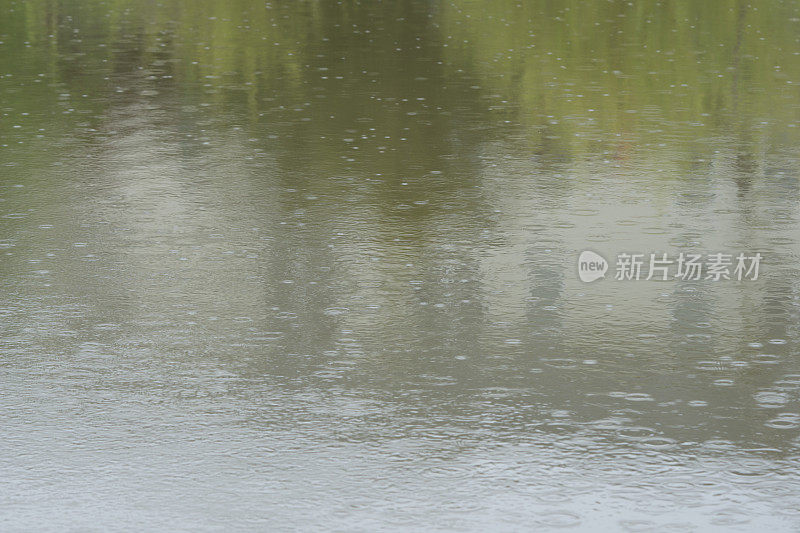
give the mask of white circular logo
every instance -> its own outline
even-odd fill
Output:
[[[582,252],[578,259],[578,273],[582,282],[591,282],[604,277],[604,275],[608,268],[608,263],[603,257],[596,253],[588,250]]]

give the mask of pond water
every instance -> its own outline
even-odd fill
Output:
[[[225,530],[377,530],[796,531],[800,528],[800,155],[800,3],[493,0],[304,1],[0,0],[0,528],[4,531]],[[760,272],[745,279],[614,279],[621,252],[644,254],[646,273],[650,254],[761,254]],[[578,279],[578,255],[592,249],[609,261],[606,278],[587,284]]]

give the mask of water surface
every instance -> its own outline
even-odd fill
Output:
[[[53,530],[421,530],[796,531],[800,526],[800,363],[800,231],[800,4],[796,2],[393,1],[0,0],[0,528],[6,531]],[[764,264],[756,281],[616,281],[580,282],[577,255],[588,248],[612,259],[618,252],[762,253]]]

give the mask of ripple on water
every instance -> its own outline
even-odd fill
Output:
[[[788,395],[784,393],[773,391],[760,391],[754,395],[754,398],[759,407],[766,408],[780,408],[788,402]]]
[[[714,512],[711,521],[712,524],[722,526],[735,526],[747,524],[751,521],[750,516],[745,511],[730,507]]]
[[[558,485],[552,486],[541,484],[537,479],[531,479],[523,484],[517,484],[515,488],[517,492],[524,494],[526,497],[530,497],[536,501],[547,505],[562,504],[572,501],[573,495],[567,491],[562,489]]]
[[[435,465],[423,469],[420,473],[422,477],[432,479],[467,479],[473,477],[475,473],[475,469],[468,465]]]
[[[725,451],[730,451],[735,449],[736,447],[733,442],[723,439],[712,439],[703,442],[701,446],[703,449],[716,452]]]
[[[649,228],[644,228],[642,231],[643,233],[653,235],[662,235],[667,233],[666,229],[662,227],[651,227]]]
[[[619,428],[616,433],[619,438],[630,440],[643,440],[655,436],[656,430],[652,428],[641,426],[636,427]]]
[[[800,416],[796,413],[782,413],[765,423],[765,426],[775,429],[784,430],[800,427]]]
[[[768,460],[753,457],[738,461],[736,465],[729,470],[729,473],[739,479],[741,482],[742,478],[746,478],[752,482],[760,482],[762,477],[769,475],[773,472],[772,463]]]
[[[685,480],[677,479],[679,480],[668,481],[662,484],[662,487],[666,489],[671,493],[685,493],[694,491],[698,489],[695,483],[691,480]]]
[[[721,361],[713,360],[705,360],[703,361],[699,361],[695,364],[695,368],[699,370],[708,371],[719,371],[723,369],[724,365]]]
[[[251,340],[255,341],[270,342],[278,340],[284,336],[284,332],[270,331],[262,331],[260,332],[255,332]]]
[[[575,368],[577,365],[577,360],[570,358],[545,358],[541,360],[545,365],[556,368]]]
[[[545,512],[538,521],[541,526],[553,528],[567,528],[576,527],[581,524],[581,519],[579,515],[573,512],[564,510],[555,510],[553,511]]]
[[[619,522],[620,526],[623,531],[635,533],[639,533],[649,531],[656,531],[656,526],[655,522],[650,521],[646,520],[624,520]]]
[[[469,498],[464,499],[456,499],[443,502],[436,507],[449,512],[458,513],[470,513],[479,512],[485,509],[485,504],[480,500]]]
[[[635,401],[639,402],[644,401],[655,401],[649,394],[645,393],[629,393],[624,396],[624,398],[629,401]]]
[[[675,439],[664,437],[649,437],[636,442],[638,446],[650,449],[659,450],[667,450],[676,448],[678,444]]]
[[[753,358],[753,364],[777,364],[779,361],[779,356],[772,354],[766,354],[762,353],[760,354],[756,354]]]
[[[111,331],[120,329],[120,324],[114,323],[104,323],[100,324],[96,324],[93,329],[104,331]]]
[[[792,390],[800,388],[800,374],[789,374],[774,383],[781,389],[787,389]]]

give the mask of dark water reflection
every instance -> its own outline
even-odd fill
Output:
[[[800,303],[798,283],[799,3],[689,2],[286,2],[0,1],[0,376],[2,529],[451,529],[716,530],[797,530]],[[762,277],[749,282],[579,282],[574,261],[585,248],[604,252],[762,252]]]

